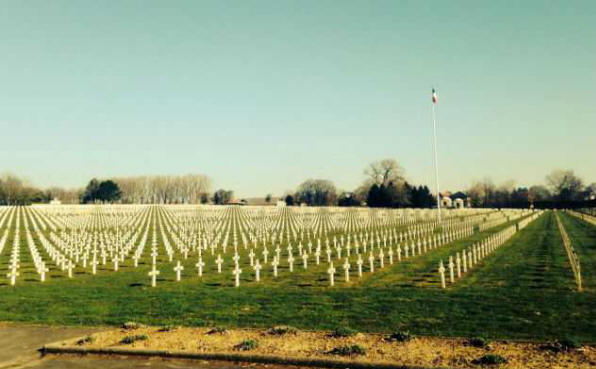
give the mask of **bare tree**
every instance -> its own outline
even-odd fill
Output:
[[[579,199],[583,185],[582,180],[574,174],[574,170],[562,170],[553,170],[546,178],[547,185],[551,188],[553,195],[559,200],[567,201]]]
[[[532,203],[536,201],[543,201],[548,200],[551,196],[548,190],[545,186],[539,185],[534,185],[529,188],[528,193],[528,200],[531,204]]]
[[[208,193],[211,183],[207,176],[199,174],[191,174],[182,176],[144,176],[116,178],[114,180],[119,186],[122,192],[122,201],[129,203],[199,203],[203,195]]]
[[[405,183],[404,170],[395,159],[389,159],[385,159],[371,163],[365,170],[365,174],[369,177],[368,181],[373,184],[388,186],[390,184],[396,185]]]
[[[484,205],[485,197],[486,199],[485,192],[485,187],[481,182],[477,181],[475,181],[469,188],[467,192],[469,197],[470,197],[472,204],[474,207],[478,207]]]
[[[295,195],[297,202],[305,203],[309,205],[322,206],[322,205],[326,206],[335,204],[337,197],[337,191],[335,185],[330,180],[316,179],[309,179],[300,184]]]
[[[1,176],[0,181],[2,189],[2,193],[5,200],[6,204],[14,204],[22,193],[25,183],[21,179],[10,173],[6,173]]]

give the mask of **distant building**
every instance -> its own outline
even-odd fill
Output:
[[[287,205],[285,201],[282,200],[278,200],[276,204],[277,207],[286,207],[286,205]]]
[[[441,207],[444,208],[451,208],[453,205],[451,198],[448,196],[443,196],[441,199]]]
[[[444,191],[446,192],[441,193],[441,206],[444,208],[449,208],[462,209],[470,206],[470,198],[463,192],[459,191],[453,194],[448,191]]]
[[[60,205],[62,204],[61,200],[57,199],[59,198],[56,198],[52,199],[49,203],[49,204],[54,205]]]
[[[247,203],[248,202],[244,199],[239,200],[235,199],[232,199],[225,204],[227,205],[246,205]]]
[[[459,209],[465,208],[465,202],[464,200],[460,198],[455,198],[457,199],[453,200],[452,205],[454,208]]]

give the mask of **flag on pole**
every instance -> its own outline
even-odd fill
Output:
[[[433,87],[432,92],[432,100],[433,104],[437,104],[438,100],[438,98],[435,90]]]

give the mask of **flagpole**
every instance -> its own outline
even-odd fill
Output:
[[[433,133],[434,143],[434,160],[435,178],[436,182],[437,200],[437,204],[438,214],[437,214],[439,225],[441,222],[441,203],[440,199],[439,178],[438,162],[437,145],[436,122],[435,106],[435,102],[433,100],[432,107]]]

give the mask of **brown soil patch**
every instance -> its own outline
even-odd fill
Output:
[[[229,330],[224,333],[208,334],[210,328],[178,328],[172,331],[163,332],[155,327],[144,327],[130,330],[118,329],[92,334],[93,342],[77,345],[76,340],[64,341],[62,345],[90,348],[116,348],[177,351],[192,353],[215,353],[244,354],[304,359],[328,359],[349,360],[372,363],[389,363],[399,365],[430,367],[477,368],[483,367],[472,362],[487,354],[501,355],[507,359],[507,364],[494,365],[489,367],[517,369],[538,368],[596,368],[596,347],[587,346],[580,349],[557,353],[540,348],[542,344],[514,342],[492,341],[486,349],[467,346],[466,339],[425,337],[416,338],[408,342],[388,342],[384,336],[372,334],[359,334],[353,337],[337,338],[330,338],[327,332],[299,332],[295,334],[271,335],[265,330]],[[347,345],[361,345],[366,351],[364,355],[339,356],[328,353],[334,348]],[[247,338],[258,341],[258,347],[249,351],[239,351],[234,347]],[[119,343],[125,336],[140,335],[146,334],[149,339],[127,344]]]

